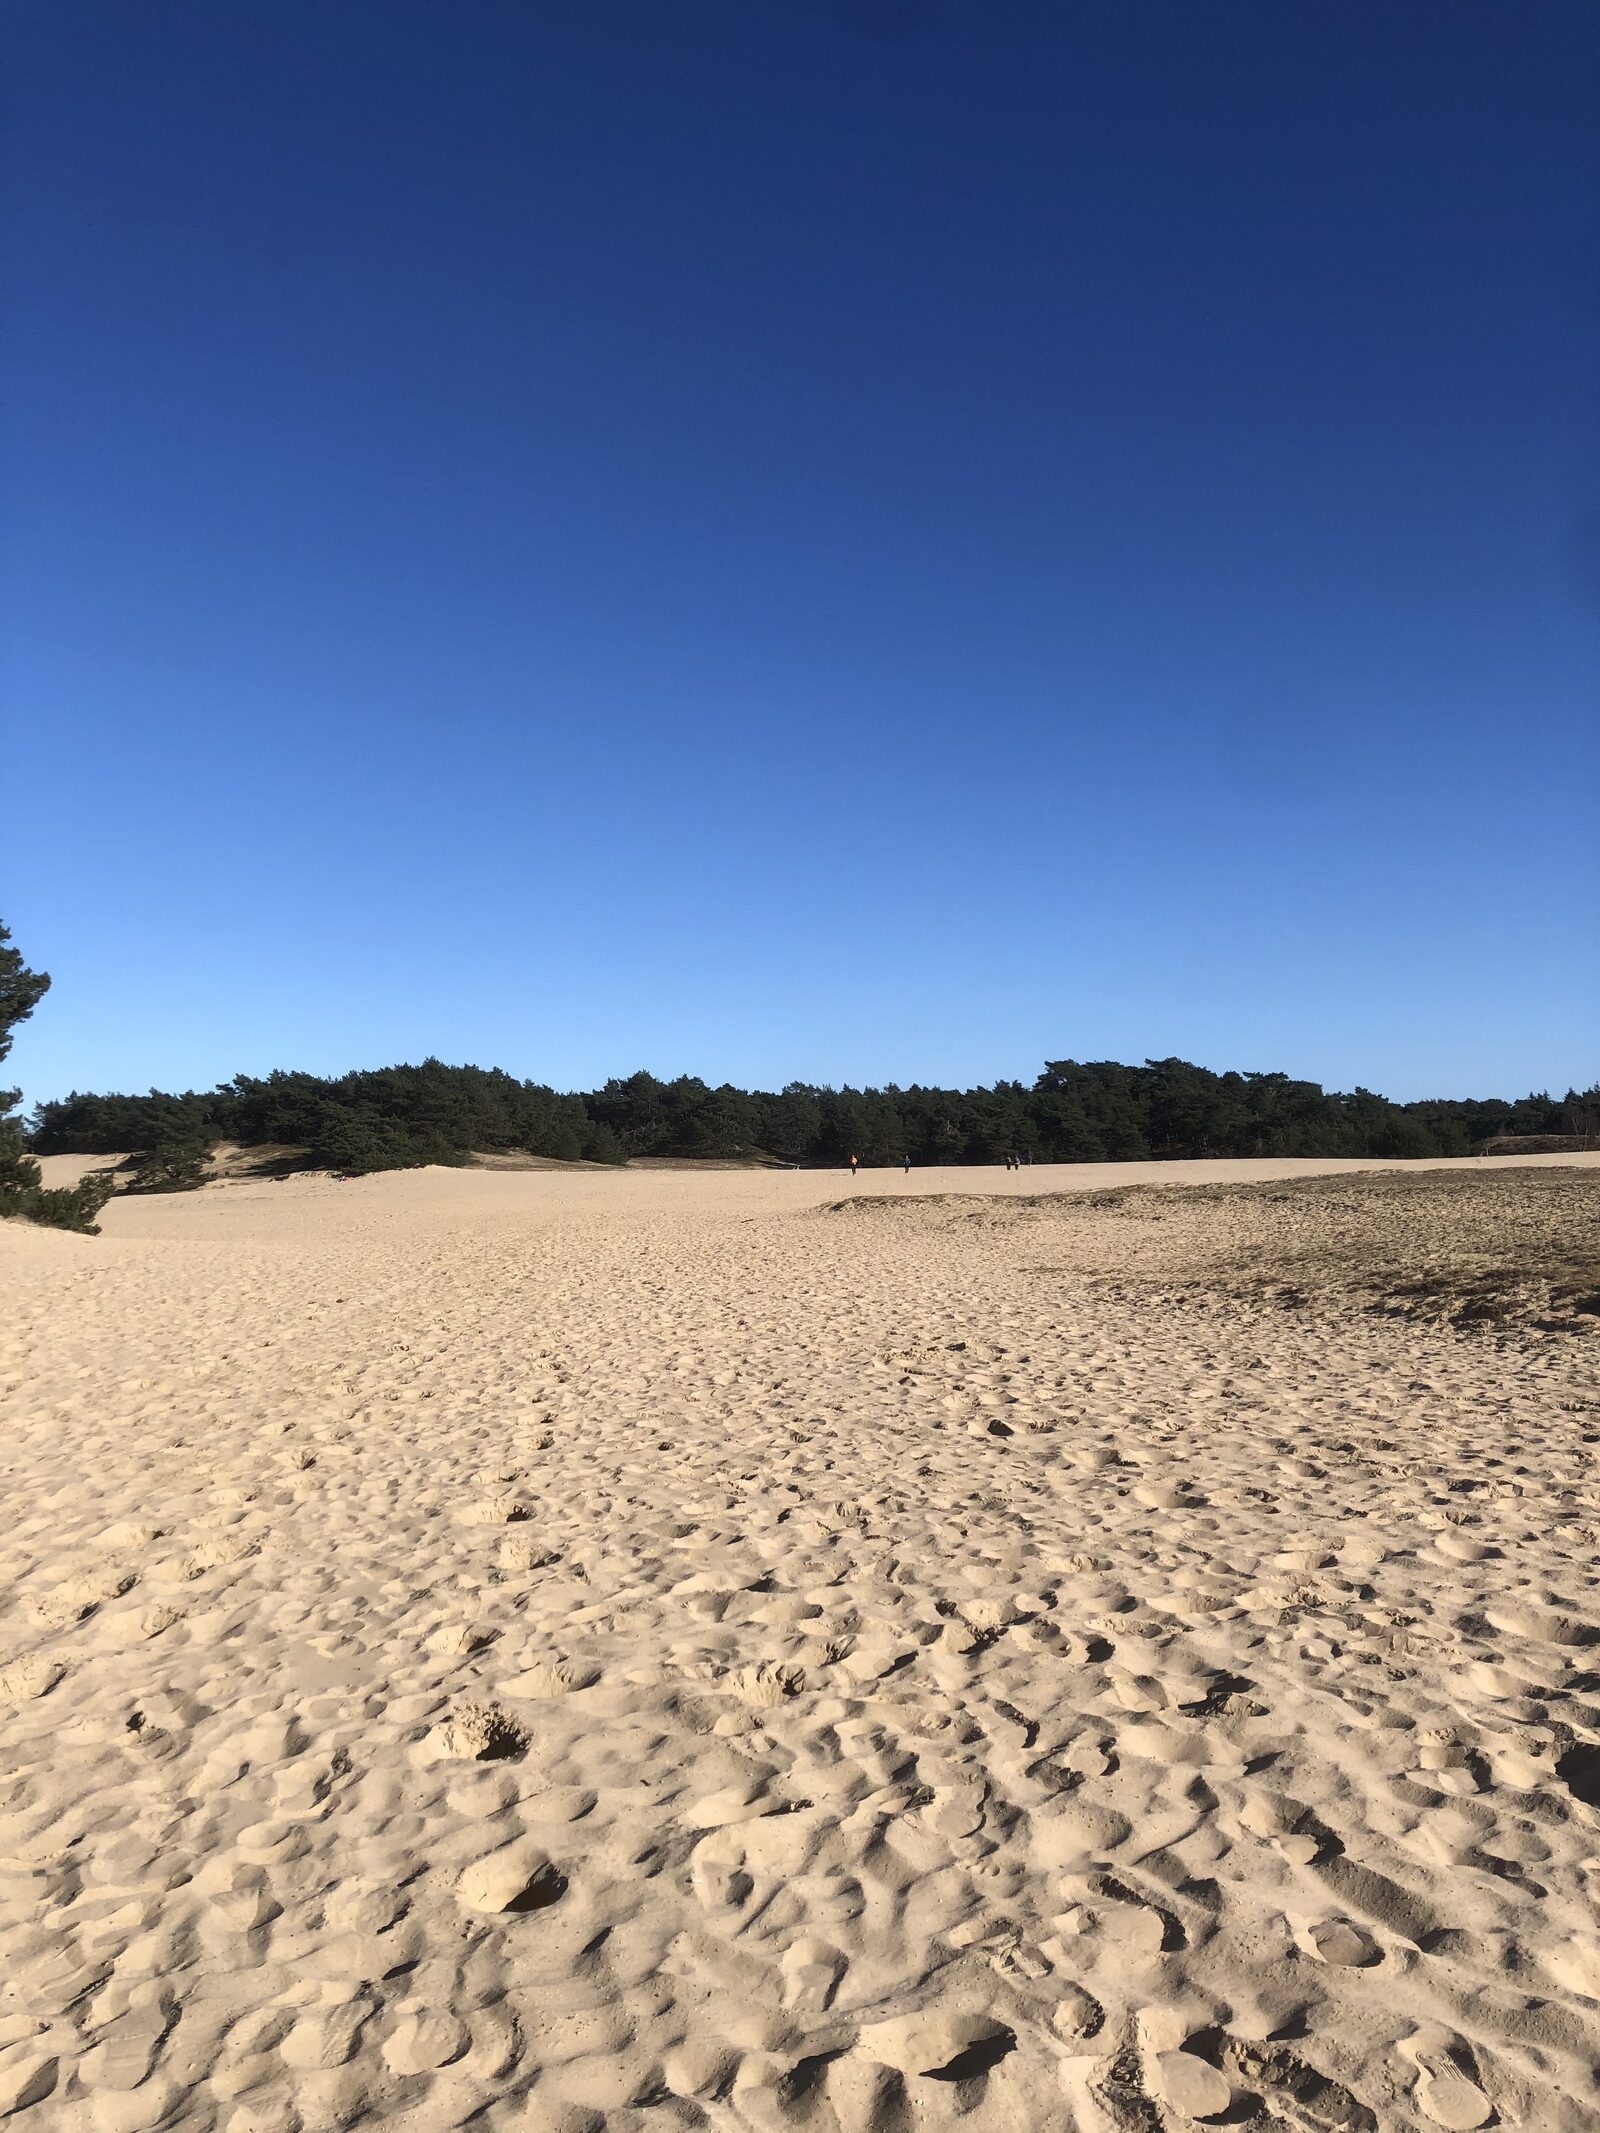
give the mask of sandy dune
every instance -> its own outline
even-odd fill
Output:
[[[112,1204],[98,1240],[0,1227],[4,1538],[0,1540],[0,2106],[27,2129],[563,2128],[1069,2129],[1522,2127],[1545,2133],[1600,2126],[1600,1603],[1590,1587],[1600,1520],[1600,1160],[1377,1171],[1330,1164],[1214,1164],[898,1175],[413,1173],[342,1184],[314,1177]]]

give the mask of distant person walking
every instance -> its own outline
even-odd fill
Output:
[[[911,1165],[911,1160],[908,1153],[903,1155],[902,1163],[903,1165],[903,1174],[909,1176]]]
[[[849,1166],[853,1182],[858,1174],[859,1159],[857,1154],[852,1153],[849,1158]]]

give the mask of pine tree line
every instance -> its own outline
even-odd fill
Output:
[[[238,1077],[206,1093],[70,1096],[38,1106],[30,1131],[34,1153],[142,1153],[138,1184],[165,1191],[198,1181],[207,1148],[218,1142],[288,1150],[307,1166],[354,1172],[465,1162],[472,1153],[509,1152],[615,1164],[637,1157],[765,1158],[806,1165],[842,1164],[854,1153],[864,1163],[983,1164],[1015,1153],[1041,1163],[1195,1157],[1434,1157],[1471,1154],[1496,1136],[1600,1133],[1600,1085],[1556,1097],[1395,1103],[1364,1089],[1342,1094],[1278,1073],[1217,1073],[1174,1058],[1143,1063],[1052,1061],[1030,1086],[1015,1080],[963,1091],[920,1086],[858,1089],[791,1083],[779,1092],[750,1092],[684,1075],[667,1082],[643,1071],[587,1093],[564,1094],[503,1072],[433,1060],[328,1078],[295,1072]]]

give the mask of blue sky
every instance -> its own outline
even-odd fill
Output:
[[[1046,1058],[1172,1055],[1414,1095],[1504,1093],[1595,1078],[1600,1049],[1591,946],[1600,920],[1600,10],[1456,0],[985,0],[581,0],[200,4],[18,0],[6,94],[3,612],[8,781],[0,911],[56,986],[12,1054],[30,1097],[443,1055],[577,1087],[641,1066],[744,1082],[1030,1079]]]

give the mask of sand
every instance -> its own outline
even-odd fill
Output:
[[[1600,1519],[1600,1161],[1406,1168],[1225,1164],[899,1175],[446,1172],[226,1184],[192,1196],[115,1201],[96,1240],[1,1226],[0,2109],[25,2129],[642,2128],[1336,2129],[1600,2126],[1600,1604],[1590,1586]]]

